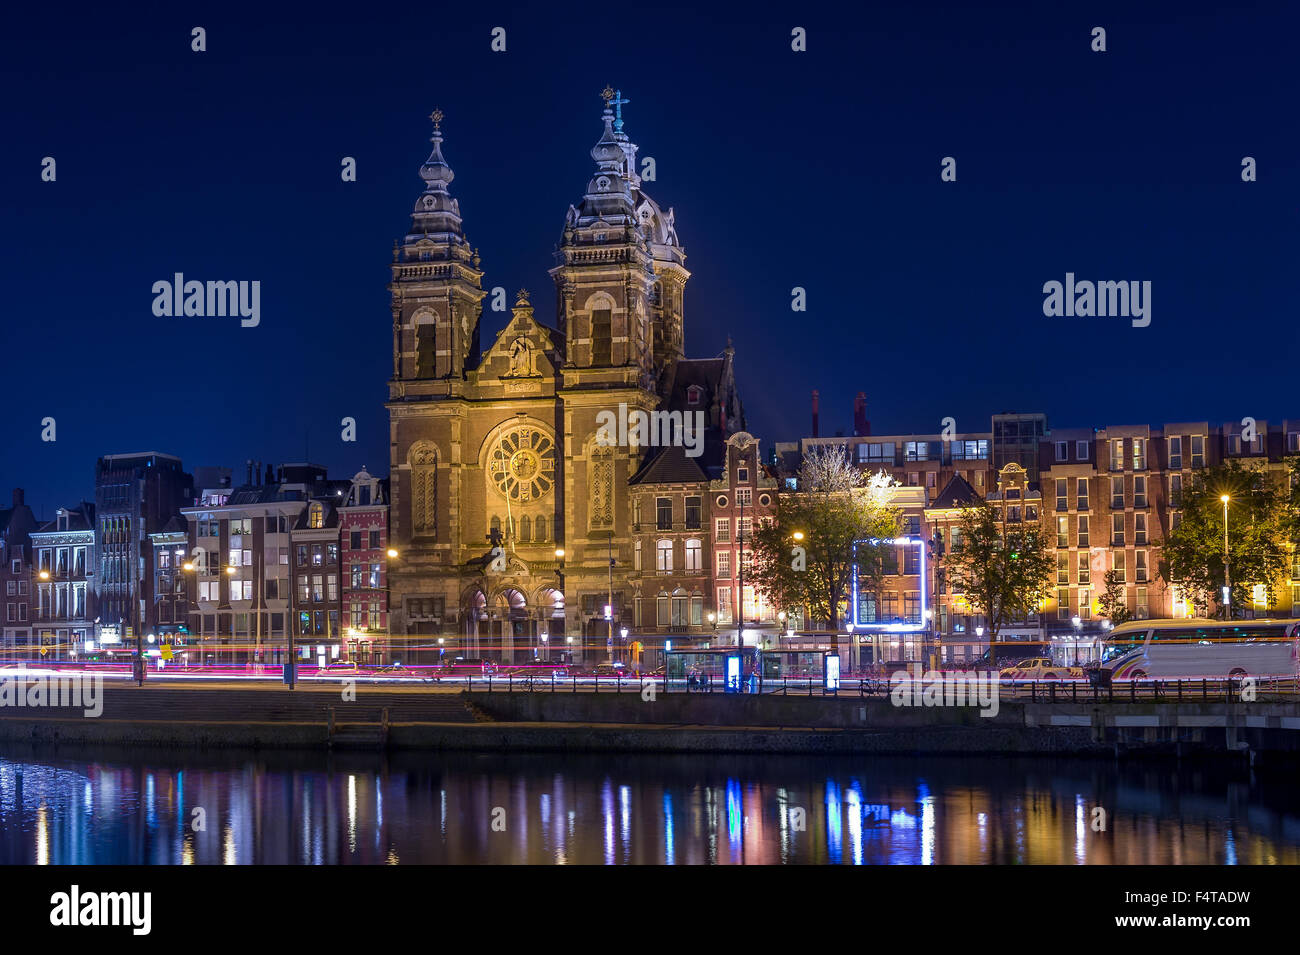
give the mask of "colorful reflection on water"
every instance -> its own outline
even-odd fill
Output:
[[[976,864],[1300,864],[1300,814],[1291,780],[1261,778],[1243,770],[1071,761],[686,756],[430,755],[198,754],[10,749],[0,756],[0,861],[7,864],[338,864],[454,863],[459,864]],[[1097,808],[1105,810],[1105,831],[1096,831]]]

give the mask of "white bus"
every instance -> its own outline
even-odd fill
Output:
[[[1280,620],[1266,619],[1225,621],[1187,618],[1183,619],[1130,621],[1114,628],[1107,637],[1101,664],[1113,680],[1231,678],[1295,678],[1297,674],[1297,641],[1300,634],[1300,620]]]

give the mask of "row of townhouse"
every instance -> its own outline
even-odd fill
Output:
[[[927,542],[929,561],[924,577],[903,572],[889,575],[876,592],[861,589],[854,618],[885,659],[921,659],[926,641],[936,640],[946,661],[973,659],[987,649],[982,618],[947,585],[940,555],[952,549],[962,507],[981,500],[990,504],[1007,523],[1039,522],[1055,549],[1056,568],[1049,596],[1038,613],[1010,624],[1002,636],[1051,642],[1065,658],[1088,659],[1104,626],[1099,606],[1107,572],[1114,572],[1129,611],[1136,618],[1205,615],[1217,608],[1193,605],[1160,576],[1160,541],[1179,523],[1179,493],[1195,470],[1232,460],[1267,470],[1281,484],[1290,478],[1289,458],[1300,453],[1300,421],[1212,424],[1205,422],[1094,428],[1048,429],[1045,414],[995,414],[988,432],[878,436],[867,433],[806,438],[796,444],[777,445],[783,488],[789,488],[800,457],[811,445],[839,445],[863,469],[883,472],[900,485],[893,494],[908,526]],[[1262,585],[1253,587],[1251,605],[1238,611],[1250,615],[1300,616],[1300,561],[1294,560],[1272,606]],[[888,647],[869,635],[878,629],[890,634]]]
[[[146,452],[105,456],[97,462],[95,501],[59,508],[49,523],[37,519],[18,488],[10,508],[0,510],[0,582],[4,589],[3,657],[21,659],[116,661],[128,659],[140,644],[159,656],[168,651],[183,665],[284,661],[293,641],[298,657],[306,660],[369,659],[389,656],[387,572],[389,562],[387,482],[363,470],[347,481],[329,481],[319,465],[290,464],[274,469],[249,461],[247,483],[232,488],[229,468],[203,468],[190,476],[175,456]]]

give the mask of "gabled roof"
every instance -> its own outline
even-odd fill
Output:
[[[704,483],[709,481],[709,476],[699,462],[700,459],[687,456],[683,447],[672,446],[661,449],[646,461],[638,471],[629,481],[629,485],[650,484],[673,484]]]
[[[983,503],[981,496],[966,480],[959,475],[954,475],[935,498],[933,502],[927,506],[926,510],[941,510],[958,508]]]

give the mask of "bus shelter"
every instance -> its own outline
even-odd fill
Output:
[[[714,647],[716,648],[671,650],[666,655],[665,690],[669,692],[761,692],[764,682],[782,682],[789,679],[823,681],[829,651],[802,649],[763,649],[755,647]]]

